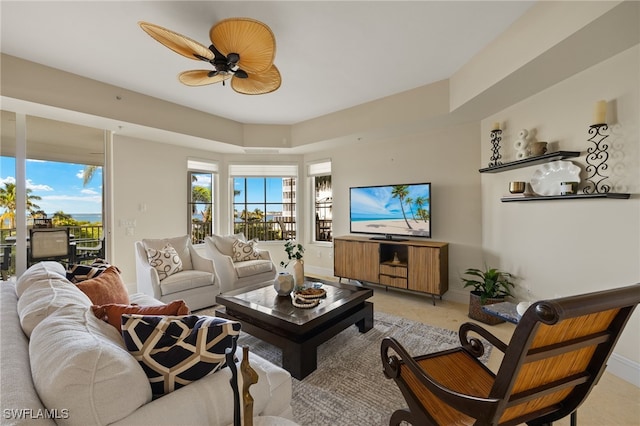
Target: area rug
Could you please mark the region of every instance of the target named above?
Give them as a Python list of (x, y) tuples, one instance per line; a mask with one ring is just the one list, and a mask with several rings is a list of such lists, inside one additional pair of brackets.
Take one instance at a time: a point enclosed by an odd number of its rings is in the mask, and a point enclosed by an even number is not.
[[(293, 410), (296, 421), (303, 426), (309, 425), (320, 426), (332, 425), (359, 426), (388, 425), (390, 415), (396, 410), (407, 406), (394, 381), (384, 377), (380, 354), (380, 341), (387, 336), (395, 337), (411, 354), (418, 355), (459, 346), (457, 332), (434, 327), (388, 314), (374, 312), (374, 328), (366, 333), (360, 333), (355, 326), (351, 326), (318, 348), (318, 369), (302, 380), (293, 379)], [(278, 348), (243, 332), (238, 342), (239, 346), (248, 345), (251, 351), (281, 367), (281, 352)], [(487, 361), (491, 346), (485, 342), (486, 352), (482, 360)]]

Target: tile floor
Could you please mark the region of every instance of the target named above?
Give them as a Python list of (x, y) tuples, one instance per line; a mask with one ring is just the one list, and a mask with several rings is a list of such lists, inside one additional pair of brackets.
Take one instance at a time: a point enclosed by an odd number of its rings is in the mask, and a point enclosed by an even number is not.
[[(594, 388), (586, 401), (578, 411), (578, 425), (583, 426), (607, 426), (622, 425), (627, 426), (640, 425), (640, 389), (621, 378), (605, 372), (599, 383)], [(403, 317), (435, 326), (458, 331), (460, 324), (471, 320), (467, 317), (468, 305), (436, 299), (436, 306), (432, 304), (431, 298), (412, 293), (393, 290), (385, 291), (384, 287), (371, 286), (374, 290), (374, 295), (371, 300), (374, 304), (375, 310)], [(516, 325), (507, 323), (490, 326), (481, 324), (503, 341), (508, 342)], [(488, 366), (494, 370), (501, 362), (501, 352), (496, 350), (492, 354)], [(569, 417), (555, 423), (555, 425), (570, 425)]]

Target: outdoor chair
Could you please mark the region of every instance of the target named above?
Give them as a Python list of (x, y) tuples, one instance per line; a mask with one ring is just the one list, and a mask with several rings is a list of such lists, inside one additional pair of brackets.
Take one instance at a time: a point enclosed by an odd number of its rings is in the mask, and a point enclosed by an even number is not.
[(278, 224), (281, 230), (283, 240), (295, 239), (297, 233), (293, 229), (293, 223), (289, 221), (285, 221), (283, 217), (278, 216), (274, 218)]
[(72, 248), (70, 244), (70, 236), (68, 228), (30, 228), (28, 259), (30, 265), (40, 261), (49, 260), (56, 261), (65, 260), (70, 264), (73, 260), (73, 255)]
[(0, 245), (0, 274), (3, 281), (7, 281), (8, 279), (11, 263), (11, 245)]
[[(403, 421), (416, 425), (449, 425), (453, 424), (496, 425), (514, 425), (524, 423), (531, 425), (545, 425), (574, 413), (597, 383), (605, 369), (607, 361), (623, 329), (640, 300), (640, 283), (631, 286), (538, 302), (531, 305), (521, 318), (508, 345), (477, 324), (468, 322), (461, 326), (459, 332), (461, 347), (421, 356), (411, 356), (396, 339), (384, 338), (380, 348), (385, 377), (394, 379), (409, 407), (398, 410), (392, 414), (389, 425), (398, 425)], [(485, 352), (479, 339), (466, 336), (473, 331), (504, 353), (500, 367), (495, 374), (477, 359)], [(576, 416), (572, 416), (572, 423), (576, 422)]]
[(104, 242), (104, 238), (101, 238), (97, 240), (88, 240), (78, 241), (76, 244), (76, 261), (92, 260), (98, 258), (105, 258)]

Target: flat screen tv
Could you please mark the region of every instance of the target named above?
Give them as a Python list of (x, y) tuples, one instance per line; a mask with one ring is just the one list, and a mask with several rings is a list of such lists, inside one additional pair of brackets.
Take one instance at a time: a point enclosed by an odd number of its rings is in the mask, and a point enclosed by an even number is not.
[(375, 239), (401, 240), (405, 237), (431, 237), (431, 183), (409, 183), (411, 184), (350, 187), (350, 233), (376, 234)]

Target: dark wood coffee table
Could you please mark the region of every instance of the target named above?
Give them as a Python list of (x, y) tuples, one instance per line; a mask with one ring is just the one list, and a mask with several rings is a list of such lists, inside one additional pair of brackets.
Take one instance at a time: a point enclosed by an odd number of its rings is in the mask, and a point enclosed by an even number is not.
[(320, 283), (327, 294), (318, 306), (309, 309), (295, 308), (290, 297), (278, 296), (272, 285), (246, 292), (233, 295), (217, 295), (217, 303), (224, 306), (216, 310), (216, 316), (241, 322), (243, 331), (282, 349), (282, 367), (291, 373), (293, 377), (301, 380), (317, 368), (317, 347), (354, 323), (363, 334), (373, 327), (373, 303), (365, 301), (373, 295), (373, 290), (359, 286), (310, 278), (310, 282)]

